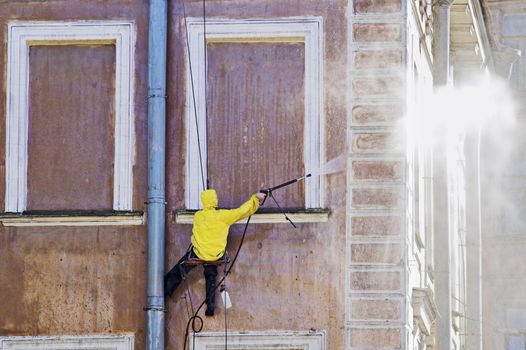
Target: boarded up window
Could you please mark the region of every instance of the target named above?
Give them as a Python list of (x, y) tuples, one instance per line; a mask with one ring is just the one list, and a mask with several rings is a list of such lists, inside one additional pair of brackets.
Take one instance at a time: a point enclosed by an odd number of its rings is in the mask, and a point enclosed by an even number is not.
[(32, 46), (30, 50), (29, 73), (28, 186), (27, 210), (107, 210), (113, 207), (114, 113), (115, 47), (112, 45), (86, 46)]
[[(208, 48), (208, 173), (212, 188), (217, 189), (220, 207), (236, 207), (261, 188), (270, 187), (304, 174), (304, 92), (305, 52), (303, 43), (209, 43)], [(296, 207), (304, 207), (304, 191), (303, 182), (277, 191), (275, 195), (282, 206), (291, 208)]]

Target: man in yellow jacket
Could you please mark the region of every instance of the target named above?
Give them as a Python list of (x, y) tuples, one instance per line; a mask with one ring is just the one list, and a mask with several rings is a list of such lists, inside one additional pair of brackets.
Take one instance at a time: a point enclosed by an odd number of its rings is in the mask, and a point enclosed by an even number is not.
[[(201, 201), (203, 205), (203, 209), (195, 213), (191, 239), (192, 247), (165, 276), (164, 281), (165, 294), (170, 297), (183, 279), (183, 275), (189, 272), (194, 266), (184, 264), (185, 261), (191, 258), (197, 258), (202, 260), (211, 262), (216, 261), (222, 258), (225, 252), (229, 230), (230, 226), (236, 222), (255, 213), (259, 207), (259, 203), (267, 196), (263, 193), (258, 193), (251, 196), (249, 200), (236, 209), (226, 210), (217, 210), (218, 203), (216, 191), (211, 189), (201, 192)], [(216, 280), (217, 274), (217, 265), (210, 265), (204, 264), (204, 272), (206, 288), (206, 300), (207, 308), (204, 315), (210, 316), (214, 314)]]

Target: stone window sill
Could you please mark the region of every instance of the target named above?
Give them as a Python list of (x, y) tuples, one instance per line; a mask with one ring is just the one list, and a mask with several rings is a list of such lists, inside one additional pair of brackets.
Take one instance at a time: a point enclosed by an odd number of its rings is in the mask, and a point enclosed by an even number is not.
[(144, 217), (143, 212), (117, 211), (28, 211), (21, 213), (4, 213), (0, 214), (0, 221), (3, 226), (10, 227), (51, 226), (119, 226), (144, 225)]
[[(330, 212), (328, 209), (296, 209), (284, 208), (286, 215), (295, 223), (316, 223), (327, 222)], [(259, 224), (269, 224), (288, 223), (288, 222), (282, 212), (270, 209), (265, 209), (259, 210), (251, 217), (250, 223)], [(193, 224), (193, 220), (196, 210), (182, 210), (174, 212), (175, 217), (177, 224)], [(236, 222), (236, 224), (243, 224), (247, 222), (247, 218)]]

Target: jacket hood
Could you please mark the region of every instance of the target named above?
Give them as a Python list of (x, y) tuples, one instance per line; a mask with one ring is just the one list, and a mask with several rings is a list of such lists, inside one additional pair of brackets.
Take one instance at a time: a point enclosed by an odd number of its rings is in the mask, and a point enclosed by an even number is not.
[(216, 191), (212, 189), (208, 189), (201, 192), (201, 200), (204, 209), (212, 209), (217, 208), (218, 204), (217, 196)]

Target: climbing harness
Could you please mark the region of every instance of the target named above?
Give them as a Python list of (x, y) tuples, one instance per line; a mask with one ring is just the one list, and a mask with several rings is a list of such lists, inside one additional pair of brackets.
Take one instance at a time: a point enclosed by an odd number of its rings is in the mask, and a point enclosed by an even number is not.
[[(214, 265), (218, 266), (223, 265), (227, 265), (230, 261), (227, 250), (225, 251), (222, 257), (217, 260), (213, 261), (203, 260), (198, 258), (193, 251), (193, 247), (191, 243), (189, 247), (187, 250), (186, 254), (191, 253), (188, 258), (184, 261), (183, 261), (181, 265), (193, 266), (208, 265)], [(185, 270), (181, 270), (182, 273)]]

